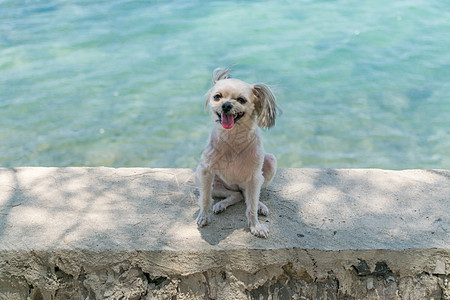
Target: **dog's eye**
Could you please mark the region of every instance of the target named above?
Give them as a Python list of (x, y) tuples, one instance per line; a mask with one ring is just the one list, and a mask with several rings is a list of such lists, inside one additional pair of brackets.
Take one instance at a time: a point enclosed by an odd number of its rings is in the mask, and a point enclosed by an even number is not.
[(222, 97), (222, 96), (220, 93), (215, 95), (214, 96), (213, 98), (215, 98), (213, 99), (217, 101), (221, 99)]
[(237, 101), (242, 104), (244, 104), (248, 101), (247, 100), (241, 97), (237, 98)]

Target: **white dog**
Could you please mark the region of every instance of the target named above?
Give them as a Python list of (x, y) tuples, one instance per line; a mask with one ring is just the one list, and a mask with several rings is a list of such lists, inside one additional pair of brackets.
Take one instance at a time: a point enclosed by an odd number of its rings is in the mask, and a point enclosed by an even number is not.
[(202, 154), (201, 159), (196, 171), (196, 179), (200, 192), (199, 204), (200, 212), (196, 221), (201, 228), (211, 222), (211, 213), (212, 197), (221, 197), (225, 199), (215, 204), (212, 209), (216, 214), (224, 211), (227, 207), (245, 199), (247, 219), (252, 233), (259, 237), (268, 238), (269, 228), (258, 221), (258, 214), (268, 215), (268, 208), (259, 201), (261, 187), (267, 187), (276, 173), (276, 158), (270, 154), (265, 154), (258, 126), (264, 128), (269, 128), (274, 125), (277, 112), (277, 106), (275, 97), (269, 87), (262, 83), (250, 84), (237, 79), (230, 78), (228, 69), (217, 68), (213, 73), (213, 81), (214, 85), (206, 94), (207, 99), (206, 106), (209, 104), (215, 124), (213, 128), (206, 147)]

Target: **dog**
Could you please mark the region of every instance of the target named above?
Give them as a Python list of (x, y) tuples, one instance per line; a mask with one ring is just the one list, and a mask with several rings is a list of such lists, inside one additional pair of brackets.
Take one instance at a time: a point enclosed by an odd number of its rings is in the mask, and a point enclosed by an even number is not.
[[(246, 214), (251, 233), (257, 237), (268, 238), (269, 228), (258, 220), (258, 214), (266, 216), (269, 212), (268, 207), (259, 201), (260, 190), (268, 185), (276, 174), (277, 162), (275, 156), (271, 154), (265, 154), (259, 128), (269, 128), (274, 126), (278, 112), (278, 108), (275, 96), (269, 87), (263, 83), (249, 84), (238, 79), (231, 78), (229, 69), (218, 68), (214, 70), (212, 78), (213, 86), (206, 94), (205, 110), (209, 105), (214, 124), (207, 145), (202, 153), (201, 158), (195, 173), (196, 182), (200, 192), (199, 200), (200, 212), (195, 222), (201, 227), (208, 225), (211, 221), (212, 211), (217, 214), (223, 211), (228, 207), (245, 199), (246, 207)], [(225, 198), (212, 207), (212, 197)]]

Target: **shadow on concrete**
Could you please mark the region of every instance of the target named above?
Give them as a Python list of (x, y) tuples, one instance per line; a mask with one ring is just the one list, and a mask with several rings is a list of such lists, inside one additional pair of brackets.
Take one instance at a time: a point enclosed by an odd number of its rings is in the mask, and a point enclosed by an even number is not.
[[(291, 282), (311, 282), (340, 272), (364, 280), (366, 273), (373, 275), (380, 263), (388, 275), (392, 273), (389, 269), (405, 263), (405, 261), (424, 260), (420, 249), (433, 249), (424, 261), (434, 263), (430, 255), (444, 257), (449, 246), (449, 217), (448, 218), (450, 184), (449, 171), (384, 171), (385, 170), (279, 169), (273, 184), (261, 192), (261, 199), (270, 210), (269, 216), (260, 218), (270, 229), (269, 239), (256, 238), (250, 233), (245, 216), (245, 204), (241, 202), (215, 217), (210, 225), (199, 229), (194, 222), (198, 212), (197, 194), (192, 169), (19, 168), (18, 169), (0, 169), (0, 264), (6, 270), (0, 275), (0, 288), (12, 286), (19, 298), (59, 299), (56, 295), (75, 291), (80, 294), (75, 299), (101, 298), (126, 288), (140, 295), (172, 288), (173, 296), (182, 290), (190, 290), (193, 281), (209, 296), (219, 281), (223, 287), (231, 274), (240, 280), (252, 282), (256, 272), (266, 274), (266, 284), (248, 293), (254, 293), (255, 299), (278, 285), (280, 279), (285, 283), (287, 276), (298, 274), (291, 270), (296, 263), (302, 273)], [(391, 250), (410, 249), (399, 254), (403, 262), (395, 263)], [(363, 260), (374, 265), (375, 271), (361, 268)], [(333, 284), (330, 293), (338, 293), (339, 283)], [(271, 269), (282, 273), (270, 274)], [(18, 272), (16, 278), (9, 275)], [(319, 289), (327, 289), (317, 283)]]
[[(450, 189), (449, 172), (436, 170), (427, 171), (421, 170), (392, 171), (378, 170), (293, 169), (280, 169), (273, 183), (261, 192), (261, 201), (267, 205), (270, 211), (270, 215), (259, 219), (269, 226), (271, 232), (267, 240), (251, 237), (245, 217), (245, 203), (240, 203), (215, 216), (212, 224), (200, 229), (202, 239), (213, 245), (226, 245), (229, 239), (238, 245), (257, 248), (266, 247), (297, 247), (309, 249), (341, 250), (348, 249), (395, 249), (440, 247), (447, 249), (450, 245), (448, 235), (450, 226), (449, 217), (444, 213), (450, 205)], [(195, 219), (198, 210), (190, 217)]]
[[(0, 243), (9, 247), (14, 245), (42, 247), (46, 249), (50, 247), (76, 247), (96, 249), (109, 248), (137, 249), (151, 247), (170, 247), (171, 236), (175, 237), (190, 216), (185, 210), (190, 208), (195, 209), (197, 200), (193, 198), (193, 186), (190, 181), (191, 170), (183, 170), (175, 174), (168, 169), (151, 170), (141, 169), (73, 168), (19, 168), (19, 169), (2, 169), (0, 216)], [(25, 245), (19, 241), (15, 240), (19, 236), (27, 240)]]
[(439, 170), (425, 171), (418, 170), (404, 171), (312, 169), (279, 169), (273, 183), (261, 192), (261, 201), (267, 205), (270, 211), (268, 217), (260, 217), (260, 221), (268, 225), (270, 230), (269, 239), (258, 239), (250, 233), (245, 215), (245, 203), (241, 202), (214, 216), (212, 224), (200, 229), (194, 222), (198, 212), (197, 189), (194, 183), (192, 169), (120, 169), (98, 168), (19, 168), (0, 170), (0, 245), (4, 248), (67, 248), (71, 249), (80, 248), (101, 251), (105, 249), (138, 250), (204, 249), (210, 246), (221, 248), (234, 247), (249, 248), (294, 247), (335, 250), (350, 249), (387, 249), (449, 247), (449, 216), (445, 213), (450, 205), (450, 181), (448, 172)]
[(449, 173), (445, 171), (427, 171), (419, 170), (393, 171), (378, 170), (288, 169), (282, 171), (279, 180), (274, 185), (280, 188), (277, 201), (291, 210), (292, 219), (285, 223), (285, 217), (273, 221), (290, 230), (303, 228), (290, 237), (294, 240), (296, 234), (299, 238), (299, 247), (334, 250), (351, 249), (394, 249), (439, 247), (448, 248), (450, 244), (448, 237), (449, 227), (449, 218), (444, 212), (450, 205), (450, 188)]

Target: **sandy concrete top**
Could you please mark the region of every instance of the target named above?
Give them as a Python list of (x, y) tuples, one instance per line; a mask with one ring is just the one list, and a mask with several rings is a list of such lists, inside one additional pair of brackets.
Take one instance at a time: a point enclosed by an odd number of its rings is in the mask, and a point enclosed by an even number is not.
[(88, 249), (94, 251), (119, 250), (200, 250), (300, 248), (328, 250), (363, 249), (450, 248), (450, 170), (419, 170), (391, 171), (371, 169), (342, 170), (338, 169), (279, 169), (273, 183), (261, 193), (261, 200), (270, 208), (269, 216), (259, 218), (270, 227), (269, 239), (258, 239), (249, 232), (245, 216), (245, 203), (240, 203), (215, 216), (211, 225), (199, 229), (194, 222), (198, 212), (197, 195), (192, 169), (99, 168), (22, 168), (10, 169), (0, 168), (0, 250), (55, 249)]

